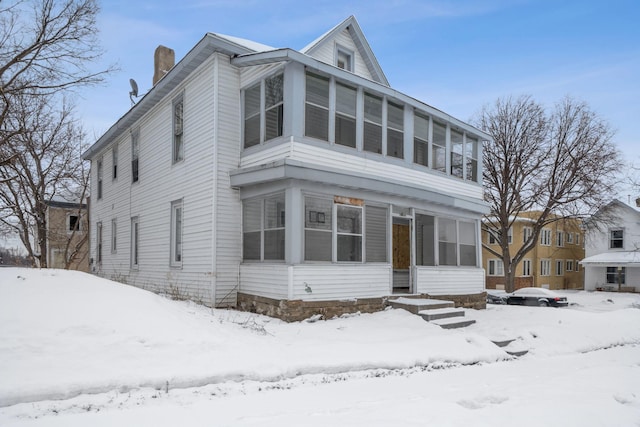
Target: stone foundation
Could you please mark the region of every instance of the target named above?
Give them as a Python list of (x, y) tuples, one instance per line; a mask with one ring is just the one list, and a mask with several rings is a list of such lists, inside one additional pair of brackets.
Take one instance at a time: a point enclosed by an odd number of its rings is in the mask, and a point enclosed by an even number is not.
[[(384, 297), (343, 300), (310, 301), (294, 300), (279, 300), (260, 296), (238, 293), (237, 298), (237, 306), (239, 310), (261, 314), (281, 319), (288, 322), (302, 321), (316, 315), (320, 314), (326, 319), (345, 314), (358, 312), (365, 313), (371, 313), (384, 310), (387, 306), (387, 300), (396, 297), (392, 295)], [(440, 295), (436, 296), (420, 295), (402, 296), (412, 298), (429, 298), (453, 301), (456, 307), (476, 309), (486, 309), (486, 292), (474, 295)]]

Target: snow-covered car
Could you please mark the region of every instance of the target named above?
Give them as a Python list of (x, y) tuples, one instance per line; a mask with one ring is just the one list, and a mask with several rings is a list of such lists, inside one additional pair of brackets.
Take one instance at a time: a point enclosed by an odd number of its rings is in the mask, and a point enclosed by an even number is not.
[(525, 287), (517, 290), (510, 294), (506, 294), (506, 303), (510, 305), (518, 305), (550, 307), (566, 307), (569, 305), (567, 298), (547, 289), (534, 287)]
[(507, 295), (504, 291), (500, 290), (489, 290), (488, 288), (487, 292), (486, 301), (489, 304), (506, 304), (506, 297)]

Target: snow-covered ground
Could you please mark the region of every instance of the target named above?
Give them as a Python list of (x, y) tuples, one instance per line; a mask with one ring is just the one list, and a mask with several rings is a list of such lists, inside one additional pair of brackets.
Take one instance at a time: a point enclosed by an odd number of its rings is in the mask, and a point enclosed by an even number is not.
[[(444, 330), (402, 310), (347, 316), (326, 321), (289, 323), (249, 313), (208, 309), (189, 302), (178, 302), (132, 287), (77, 272), (4, 268), (0, 270), (0, 426), (220, 425), (303, 426), (346, 425), (352, 426), (423, 425), (540, 425), (611, 426), (640, 425), (640, 295), (609, 293), (565, 292), (571, 304), (567, 309), (512, 306), (489, 306), (487, 310), (465, 312), (478, 323), (464, 329)], [(490, 341), (504, 339), (516, 339), (507, 349), (529, 349), (526, 355), (516, 359)]]

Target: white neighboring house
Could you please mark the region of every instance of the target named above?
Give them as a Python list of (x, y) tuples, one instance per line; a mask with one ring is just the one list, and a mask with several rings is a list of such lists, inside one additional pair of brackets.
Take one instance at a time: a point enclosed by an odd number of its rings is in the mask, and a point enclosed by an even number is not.
[(393, 294), (426, 295), (455, 300), (460, 306), (485, 307), (484, 271), (481, 266), (480, 219), (489, 209), (483, 200), (481, 143), (491, 136), (391, 87), (354, 17), (350, 17), (301, 50), (277, 49), (234, 37), (209, 33), (174, 67), (159, 66), (156, 52), (156, 67), (171, 69), (82, 156), (92, 161), (91, 253), (94, 273), (156, 291), (188, 297), (213, 306), (235, 306), (294, 320), (314, 312), (367, 311), (381, 309), (385, 298)]
[(640, 211), (618, 200), (614, 200), (605, 207), (595, 214), (591, 221), (597, 221), (606, 210), (606, 220), (602, 220), (600, 227), (587, 227), (587, 232), (585, 244), (585, 258), (581, 262), (585, 271), (585, 290), (618, 290), (619, 285), (623, 291), (640, 292)]

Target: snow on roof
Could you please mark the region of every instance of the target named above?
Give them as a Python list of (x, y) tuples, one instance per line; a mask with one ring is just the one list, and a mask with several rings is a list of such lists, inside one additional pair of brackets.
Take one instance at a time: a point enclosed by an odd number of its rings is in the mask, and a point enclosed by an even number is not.
[(210, 33), (216, 36), (227, 40), (240, 46), (247, 48), (256, 52), (263, 52), (267, 51), (276, 50), (276, 48), (263, 44), (249, 40), (233, 36), (226, 35), (218, 33)]
[(583, 259), (580, 263), (584, 265), (606, 265), (613, 266), (617, 265), (632, 266), (640, 266), (640, 251), (620, 251), (618, 252), (606, 252), (591, 256)]

